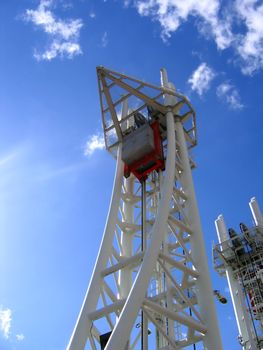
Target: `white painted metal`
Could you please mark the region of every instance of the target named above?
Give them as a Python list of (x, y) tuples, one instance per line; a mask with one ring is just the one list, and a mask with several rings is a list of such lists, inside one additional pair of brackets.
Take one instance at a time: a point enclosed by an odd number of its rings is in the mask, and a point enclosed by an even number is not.
[[(248, 314), (245, 302), (245, 297), (241, 286), (237, 280), (234, 276), (232, 268), (228, 265), (226, 268), (226, 275), (230, 292), (239, 333), (241, 335), (243, 342), (243, 349), (248, 350), (248, 349), (255, 350), (257, 349), (256, 345), (254, 341), (254, 337), (251, 329), (252, 327), (251, 321)], [(218, 219), (215, 222), (218, 238), (220, 244), (229, 241), (229, 237), (223, 215), (219, 215)]]
[[(131, 200), (134, 190), (134, 183), (135, 179), (132, 175), (128, 179), (124, 179), (124, 186), (126, 190), (126, 198), (123, 202), (123, 214), (125, 218), (127, 224), (134, 225), (134, 216), (133, 218), (134, 205), (135, 203)], [(127, 298), (132, 286), (132, 271), (130, 267), (126, 267), (128, 268), (121, 269), (119, 273), (119, 285), (120, 291), (119, 298), (123, 299)], [(122, 248), (120, 256), (127, 258), (132, 257), (132, 236), (128, 230), (122, 230), (121, 235), (121, 246)], [(128, 103), (127, 99), (124, 99), (122, 107), (122, 114), (121, 116), (123, 120), (128, 114)]]
[(223, 242), (228, 241), (230, 237), (229, 236), (225, 223), (223, 215), (219, 215), (216, 221), (215, 222), (218, 239), (219, 243), (221, 244)]
[(221, 214), (215, 222), (218, 236), (219, 244), (214, 247), (214, 265), (216, 270), (222, 275), (226, 275), (230, 291), (238, 328), (240, 344), (244, 350), (252, 350), (263, 349), (263, 331), (262, 327), (263, 321), (263, 296), (262, 292), (263, 288), (262, 272), (263, 260), (263, 247), (262, 214), (254, 196), (249, 204), (254, 220), (255, 226), (251, 228), (246, 227), (244, 224), (240, 224), (241, 233), (233, 232), (230, 238), (222, 215)]
[[(162, 86), (158, 87), (100, 67), (98, 71), (101, 104), (106, 147), (113, 155), (117, 155), (117, 167), (111, 205), (99, 254), (88, 290), (76, 325), (67, 350), (84, 350), (86, 342), (89, 350), (100, 349), (99, 336), (111, 331), (105, 350), (141, 349), (140, 340), (143, 336), (143, 350), (180, 349), (189, 349), (194, 344), (202, 343), (206, 350), (222, 350), (222, 346), (216, 318), (204, 243), (191, 171), (195, 165), (188, 153), (188, 149), (196, 145), (196, 137), (195, 114), (188, 100), (176, 92), (173, 84), (169, 83), (166, 71), (162, 69)], [(163, 126), (162, 136), (164, 141), (165, 171), (156, 171), (149, 175), (145, 183), (145, 191), (142, 191), (142, 186), (132, 174), (127, 180), (123, 176), (123, 165), (121, 159), (121, 143), (126, 133), (134, 127), (134, 110), (147, 114), (147, 105), (156, 111)], [(153, 333), (148, 338), (148, 326)], [(118, 118), (121, 104), (122, 108), (121, 118)], [(114, 92), (118, 87), (118, 95)], [(142, 205), (142, 192), (144, 199)]]
[(91, 281), (84, 300), (79, 316), (67, 349), (70, 350), (84, 350), (88, 336), (91, 340), (91, 347), (96, 348), (90, 332), (91, 328), (91, 321), (89, 318), (89, 313), (97, 303), (99, 297), (101, 286), (101, 271), (106, 268), (110, 247), (111, 249), (112, 240), (114, 233), (114, 228), (117, 218), (119, 202), (120, 202), (121, 190), (123, 174), (123, 163), (121, 159), (121, 147), (119, 147), (117, 161), (115, 179), (112, 194), (111, 202), (108, 217), (106, 223), (103, 237), (99, 253), (92, 276)]
[[(129, 200), (133, 193), (134, 183), (135, 180), (133, 176), (129, 178), (124, 180), (124, 185), (126, 189), (127, 198), (123, 204), (123, 212), (127, 223), (132, 225), (134, 224), (133, 220), (133, 216), (134, 204), (133, 202)], [(119, 280), (120, 294), (118, 298), (123, 299), (127, 298), (132, 286), (132, 271), (130, 267), (120, 269), (119, 276)], [(121, 257), (129, 258), (132, 257), (132, 236), (128, 230), (123, 230), (121, 233), (121, 245), (122, 249), (121, 253)]]
[(250, 201), (249, 204), (253, 217), (256, 226), (263, 226), (263, 217), (260, 209), (256, 199), (254, 196)]
[(143, 304), (150, 279), (158, 257), (161, 243), (164, 238), (169, 211), (169, 203), (171, 199), (173, 186), (175, 165), (175, 144), (174, 123), (173, 113), (168, 112), (166, 117), (167, 121), (167, 134), (168, 147), (166, 165), (166, 176), (164, 186), (161, 195), (161, 201), (159, 206), (156, 220), (151, 233), (152, 239), (145, 253), (143, 261), (139, 272), (128, 297), (117, 324), (106, 348), (108, 350), (124, 349), (133, 325), (137, 316), (139, 310)]
[[(167, 284), (162, 288), (166, 288), (167, 292), (166, 293), (166, 300), (168, 310), (173, 308), (173, 304), (172, 287), (171, 279), (165, 278), (167, 277), (165, 273), (164, 274), (165, 282), (163, 283)], [(174, 91), (175, 93), (175, 88), (173, 84), (168, 81), (168, 76), (167, 72), (165, 68), (161, 68), (161, 86), (164, 88), (170, 89)], [(164, 103), (166, 106), (171, 108), (172, 106), (176, 105), (177, 101), (176, 96), (173, 96), (169, 94), (165, 94), (164, 97)], [(168, 318), (166, 322), (167, 322), (167, 331), (169, 335), (173, 338), (175, 337), (174, 321)], [(164, 248), (164, 254), (169, 255), (169, 242), (165, 236), (164, 239), (162, 243)], [(166, 345), (167, 341), (163, 335), (159, 333), (159, 340), (162, 345), (162, 347)], [(161, 281), (158, 282), (161, 284)]]
[(222, 347), (216, 315), (211, 284), (209, 277), (208, 265), (205, 248), (197, 202), (194, 187), (191, 170), (182, 124), (178, 118), (176, 118), (175, 128), (177, 136), (184, 176), (183, 176), (182, 180), (185, 189), (185, 193), (188, 197), (187, 208), (191, 226), (193, 233), (190, 237), (190, 239), (192, 250), (192, 257), (199, 272), (199, 277), (196, 282), (196, 294), (201, 316), (206, 326), (208, 335), (204, 338), (204, 343), (207, 349), (220, 350), (223, 348)]

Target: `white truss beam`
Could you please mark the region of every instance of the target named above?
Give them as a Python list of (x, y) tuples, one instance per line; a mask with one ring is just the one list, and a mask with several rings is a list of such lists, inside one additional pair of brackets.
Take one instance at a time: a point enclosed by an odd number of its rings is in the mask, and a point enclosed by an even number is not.
[[(106, 147), (117, 159), (116, 172), (109, 212), (99, 253), (88, 290), (67, 350), (84, 350), (86, 345), (93, 350), (100, 349), (99, 336), (111, 331), (105, 350), (135, 350), (188, 349), (191, 345), (201, 342), (206, 350), (222, 350), (215, 312), (203, 238), (191, 172), (194, 165), (188, 153), (188, 149), (196, 145), (196, 134), (195, 113), (189, 101), (183, 96), (177, 93), (173, 85), (167, 81), (167, 76), (163, 70), (163, 86), (158, 87), (107, 69), (99, 67), (98, 72), (100, 96)], [(144, 183), (140, 183), (132, 174), (128, 179), (124, 178), (124, 168), (121, 158), (122, 141), (125, 130), (134, 124), (134, 110), (147, 114), (147, 105), (155, 109), (162, 126), (162, 134), (164, 145), (165, 171), (152, 172)]]

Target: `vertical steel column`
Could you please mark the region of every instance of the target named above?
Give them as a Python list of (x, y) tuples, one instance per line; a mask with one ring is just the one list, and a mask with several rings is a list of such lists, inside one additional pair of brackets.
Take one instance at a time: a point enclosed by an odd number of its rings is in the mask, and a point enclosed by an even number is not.
[(190, 239), (192, 250), (192, 256), (196, 266), (200, 274), (196, 282), (196, 292), (199, 308), (200, 306), (200, 313), (206, 325), (208, 330), (205, 336), (204, 341), (205, 348), (208, 350), (222, 350), (222, 346), (215, 309), (209, 271), (204, 242), (196, 197), (194, 187), (188, 153), (183, 127), (179, 117), (175, 121), (175, 129), (179, 148), (179, 152), (183, 168), (183, 173), (182, 180), (186, 193), (187, 199), (190, 224), (193, 232)]

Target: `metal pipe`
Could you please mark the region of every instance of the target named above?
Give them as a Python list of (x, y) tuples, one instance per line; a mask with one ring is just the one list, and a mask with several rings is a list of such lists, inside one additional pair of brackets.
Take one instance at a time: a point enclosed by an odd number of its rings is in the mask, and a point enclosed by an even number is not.
[(255, 197), (254, 197), (250, 200), (249, 204), (253, 217), (254, 221), (256, 226), (263, 226), (263, 217), (259, 206)]
[(161, 68), (160, 72), (161, 74), (161, 84), (163, 87), (167, 87), (168, 85), (168, 79), (167, 70), (165, 68)]
[(215, 222), (218, 239), (218, 240), (220, 244), (224, 242), (229, 240), (230, 239), (227, 228), (226, 227), (224, 220), (223, 215), (219, 215), (216, 221)]

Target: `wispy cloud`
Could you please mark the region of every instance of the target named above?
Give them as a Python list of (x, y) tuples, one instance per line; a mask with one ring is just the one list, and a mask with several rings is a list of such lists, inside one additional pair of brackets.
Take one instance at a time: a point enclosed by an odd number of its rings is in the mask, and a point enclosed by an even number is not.
[(213, 69), (208, 66), (205, 62), (202, 62), (198, 67), (192, 74), (190, 78), (189, 77), (188, 82), (190, 85), (192, 90), (195, 91), (201, 96), (207, 91), (210, 86), (211, 81), (214, 79), (215, 75)]
[(96, 18), (96, 13), (94, 11), (90, 11), (89, 16), (89, 17), (93, 19)]
[(25, 338), (24, 334), (20, 333), (22, 334), (17, 334), (16, 336), (16, 340), (19, 341), (19, 342), (24, 340)]
[(96, 135), (91, 135), (88, 139), (85, 146), (84, 153), (85, 156), (91, 156), (96, 150), (100, 150), (105, 148), (104, 138), (103, 135), (99, 134), (94, 134)]
[(85, 163), (81, 162), (77, 162), (75, 163), (59, 167), (53, 167), (49, 164), (42, 164), (39, 168), (39, 175), (37, 176), (37, 180), (42, 181), (49, 181), (49, 180), (65, 178), (69, 176), (73, 176), (83, 169)]
[(0, 308), (0, 330), (4, 338), (8, 339), (10, 335), (10, 331), (12, 319), (12, 312), (11, 310), (7, 308), (5, 309), (1, 307)]
[(180, 0), (135, 0), (135, 5), (140, 15), (145, 16), (150, 16), (155, 20), (159, 21), (162, 29), (162, 38), (165, 40), (171, 36), (171, 34), (177, 30), (181, 24), (188, 20), (191, 16), (200, 17), (199, 27), (204, 34), (210, 33), (214, 38), (219, 49), (223, 49), (229, 46), (232, 40), (231, 25), (227, 19), (221, 20), (219, 18), (220, 3), (219, 0), (182, 1)]
[(108, 44), (109, 40), (108, 37), (108, 33), (105, 31), (102, 36), (101, 41), (101, 45), (104, 49)]
[(224, 82), (218, 86), (216, 92), (218, 97), (223, 101), (228, 104), (229, 108), (235, 110), (239, 110), (243, 109), (244, 105), (241, 103), (241, 99), (239, 93), (235, 87), (231, 84), (228, 82)]
[(131, 4), (132, 0), (124, 0), (124, 6), (127, 7)]
[[(8, 308), (4, 308), (3, 306), (0, 306), (0, 335), (5, 339), (9, 341), (12, 341), (11, 327), (12, 321), (12, 310)], [(15, 335), (15, 339), (19, 342), (23, 341), (25, 337), (23, 333), (20, 333)]]
[(23, 17), (25, 21), (34, 23), (33, 24), (37, 27), (41, 28), (48, 35), (51, 40), (51, 43), (44, 52), (39, 52), (35, 51), (34, 56), (37, 60), (46, 60), (50, 61), (58, 56), (63, 57), (71, 58), (82, 53), (79, 41), (80, 31), (83, 25), (82, 19), (70, 19), (64, 20), (57, 18), (51, 10), (52, 8), (53, 0), (41, 0), (38, 6), (35, 10), (31, 9), (27, 9)]
[(14, 151), (14, 152), (9, 153), (3, 156), (0, 155), (0, 167), (2, 167), (8, 164), (17, 157), (18, 153), (19, 152)]

